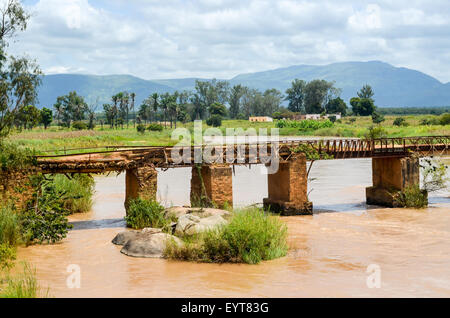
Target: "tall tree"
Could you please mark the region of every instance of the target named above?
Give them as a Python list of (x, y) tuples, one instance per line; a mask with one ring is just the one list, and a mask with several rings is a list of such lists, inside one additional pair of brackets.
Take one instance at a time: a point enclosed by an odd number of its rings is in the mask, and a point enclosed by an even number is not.
[(130, 93), (131, 102), (130, 107), (131, 112), (135, 115), (132, 116), (134, 116), (133, 120), (134, 124), (134, 129), (136, 125), (136, 118), (134, 110), (135, 105), (135, 101), (136, 95), (133, 91), (132, 93)]
[(53, 119), (53, 114), (52, 110), (49, 109), (44, 107), (41, 111), (40, 114), (40, 122), (44, 125), (44, 129), (47, 129), (50, 124), (52, 123)]
[(236, 119), (240, 113), (241, 109), (242, 98), (245, 93), (247, 88), (239, 84), (232, 87), (230, 91), (229, 99), (230, 109), (230, 116), (232, 119)]
[(118, 110), (117, 106), (109, 104), (103, 104), (103, 107), (107, 122), (110, 126), (112, 128), (114, 128), (117, 122)]
[(42, 73), (35, 61), (24, 58), (7, 57), (6, 50), (8, 46), (8, 40), (15, 36), (17, 32), (25, 30), (30, 16), (23, 8), (19, 0), (15, 0), (2, 1), (0, 12), (0, 137), (4, 137), (9, 133), (18, 112), (21, 108), (34, 103), (37, 99), (37, 88), (41, 83), (41, 77)]
[(305, 91), (307, 83), (303, 80), (295, 79), (292, 83), (290, 88), (286, 90), (286, 92), (287, 96), (286, 96), (285, 100), (289, 101), (288, 108), (290, 111), (295, 112), (304, 112), (304, 109)]
[(305, 112), (310, 113), (320, 114), (325, 110), (325, 106), (330, 99), (336, 98), (340, 94), (340, 90), (334, 87), (334, 82), (328, 82), (324, 80), (313, 80), (306, 85), (305, 90), (305, 100), (304, 98)]
[(83, 97), (78, 95), (74, 90), (67, 95), (58, 97), (56, 102), (53, 106), (55, 110), (61, 114), (61, 118), (62, 122), (66, 127), (70, 127), (72, 121), (80, 121), (85, 119), (88, 111), (88, 106), (85, 101)]
[(262, 99), (263, 105), (261, 115), (266, 116), (270, 116), (275, 112), (279, 110), (281, 103), (283, 99), (283, 96), (281, 92), (275, 89), (268, 89), (264, 92), (263, 97), (263, 101)]
[(361, 89), (357, 94), (360, 99), (371, 99), (373, 102), (373, 98), (374, 94), (372, 87), (370, 85), (366, 84)]
[(340, 113), (344, 116), (346, 115), (347, 111), (347, 106), (345, 102), (339, 97), (332, 99), (326, 104), (325, 108), (327, 113), (330, 114), (335, 114)]

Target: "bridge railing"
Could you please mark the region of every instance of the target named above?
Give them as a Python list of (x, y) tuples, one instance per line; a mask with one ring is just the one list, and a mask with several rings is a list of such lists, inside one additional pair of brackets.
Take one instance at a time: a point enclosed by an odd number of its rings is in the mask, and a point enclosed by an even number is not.
[[(448, 149), (450, 145), (450, 136), (425, 136), (423, 137), (405, 137), (389, 138), (367, 139), (357, 139), (353, 138), (347, 139), (329, 139), (307, 140), (282, 140), (278, 143), (280, 148), (285, 147), (289, 148), (296, 147), (300, 145), (307, 145), (319, 152), (319, 154), (325, 153), (332, 156), (337, 159), (344, 158), (369, 157), (379, 155), (404, 155), (412, 151), (423, 152), (432, 152), (444, 149)], [(160, 146), (127, 146), (120, 145), (116, 146), (108, 146), (84, 148), (67, 148), (56, 150), (42, 151), (36, 158), (48, 158), (74, 156), (88, 154), (104, 154), (137, 150), (160, 149), (171, 150), (171, 146), (166, 147)], [(273, 144), (273, 141), (266, 141), (267, 144)], [(247, 145), (255, 145), (258, 143), (250, 143)]]

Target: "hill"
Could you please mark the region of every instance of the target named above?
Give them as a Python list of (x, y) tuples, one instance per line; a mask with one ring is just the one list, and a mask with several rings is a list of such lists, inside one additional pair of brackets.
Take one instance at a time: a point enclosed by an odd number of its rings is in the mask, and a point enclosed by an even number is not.
[[(284, 93), (294, 78), (307, 80), (322, 79), (336, 82), (336, 87), (342, 88), (342, 97), (347, 103), (365, 83), (373, 86), (377, 106), (384, 107), (405, 107), (446, 106), (450, 105), (450, 83), (444, 84), (432, 77), (421, 72), (401, 67), (396, 67), (380, 61), (372, 61), (368, 62), (345, 62), (319, 66), (309, 65), (300, 65), (255, 73), (241, 74), (229, 80), (231, 85), (241, 84), (262, 90), (275, 88)], [(100, 104), (110, 101), (110, 97), (115, 93), (126, 90), (135, 92), (137, 96), (137, 104), (153, 92), (172, 92), (176, 90), (193, 90), (196, 78), (157, 80), (145, 80), (127, 75), (121, 75), (101, 76), (64, 74), (45, 76), (39, 92), (40, 105), (53, 105), (57, 96), (66, 94), (70, 91), (75, 90), (86, 98), (89, 103), (94, 103), (98, 96)]]

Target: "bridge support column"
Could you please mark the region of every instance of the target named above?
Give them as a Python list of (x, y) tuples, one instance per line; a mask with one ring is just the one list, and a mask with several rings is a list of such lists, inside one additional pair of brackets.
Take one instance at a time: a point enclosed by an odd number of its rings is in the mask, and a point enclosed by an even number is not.
[(157, 171), (152, 167), (148, 166), (144, 166), (126, 170), (126, 192), (125, 207), (128, 208), (129, 201), (138, 198), (150, 200), (156, 200), (157, 186)]
[(264, 200), (264, 208), (273, 212), (280, 213), (285, 216), (298, 215), (312, 215), (313, 211), (313, 207), (312, 203), (308, 201), (307, 184), (307, 173), (306, 156), (303, 154), (297, 154), (288, 161), (280, 162), (278, 171), (274, 174), (268, 174), (268, 191), (269, 197)]
[(372, 161), (373, 186), (366, 189), (366, 194), (367, 204), (379, 205), (389, 207), (400, 207), (400, 205), (397, 201), (396, 198), (400, 192), (411, 186), (420, 185), (420, 170), (419, 159), (417, 158), (403, 157), (405, 158), (373, 158)]
[(227, 206), (233, 206), (232, 174), (231, 166), (227, 165), (204, 165), (200, 167), (196, 166), (192, 167), (191, 190), (191, 206), (216, 206), (220, 208)]

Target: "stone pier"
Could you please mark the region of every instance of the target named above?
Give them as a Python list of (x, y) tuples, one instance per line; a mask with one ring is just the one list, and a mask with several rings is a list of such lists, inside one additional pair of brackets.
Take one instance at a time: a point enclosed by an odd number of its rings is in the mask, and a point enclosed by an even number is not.
[(144, 166), (126, 170), (126, 195), (125, 206), (128, 207), (129, 200), (140, 198), (150, 200), (156, 200), (157, 186), (157, 172), (154, 167)]
[(312, 215), (313, 211), (313, 207), (312, 203), (308, 201), (307, 184), (307, 169), (306, 158), (304, 154), (297, 154), (287, 161), (282, 162), (280, 161), (277, 173), (268, 175), (268, 193), (269, 197), (264, 199), (264, 208), (273, 212), (280, 213), (285, 216), (296, 215)]
[(231, 166), (227, 165), (204, 165), (199, 168), (196, 166), (192, 167), (191, 192), (190, 194), (192, 206), (209, 205), (213, 205), (217, 207), (222, 208), (227, 205), (233, 207), (233, 201), (232, 172)]
[(366, 189), (367, 204), (379, 205), (389, 207), (400, 207), (398, 203), (395, 199), (399, 192), (400, 192), (411, 186), (420, 185), (420, 167), (418, 158), (405, 157), (403, 158), (373, 158), (372, 161), (373, 186)]

